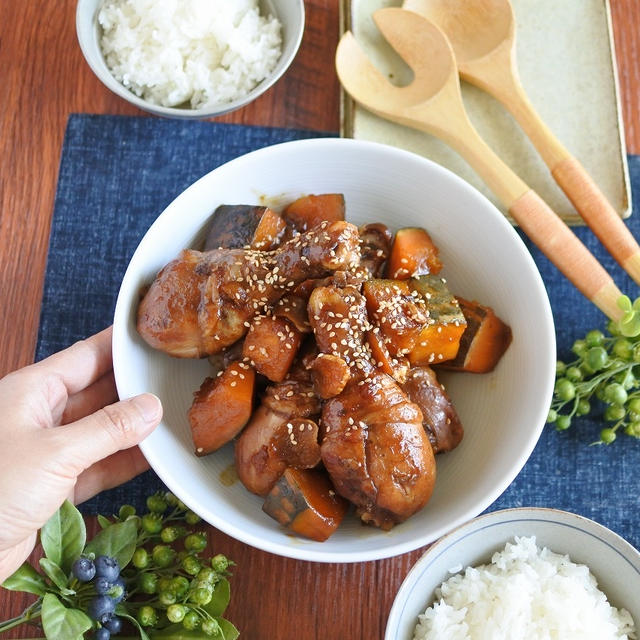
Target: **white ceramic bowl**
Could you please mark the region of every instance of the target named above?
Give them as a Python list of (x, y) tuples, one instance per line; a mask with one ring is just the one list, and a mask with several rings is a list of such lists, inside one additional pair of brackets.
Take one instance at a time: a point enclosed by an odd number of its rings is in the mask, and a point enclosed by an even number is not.
[[(555, 375), (555, 346), (553, 322), (546, 291), (529, 252), (504, 216), (471, 186), (447, 170), (419, 156), (384, 145), (345, 139), (318, 139), (292, 142), (261, 149), (225, 164), (196, 182), (167, 207), (145, 235), (134, 255), (122, 283), (115, 312), (113, 350), (117, 385), (121, 398), (151, 390), (163, 400), (165, 415), (162, 425), (141, 445), (150, 464), (169, 488), (213, 526), (249, 544), (277, 554), (314, 561), (345, 562), (370, 560), (400, 554), (427, 544), (483, 511), (504, 491), (526, 462), (545, 422)], [(513, 329), (513, 342), (495, 371), (486, 375), (452, 374), (442, 376), (466, 429), (465, 439), (455, 451), (438, 456), (438, 478), (432, 499), (422, 511), (388, 533), (361, 525), (354, 516), (347, 517), (336, 534), (322, 544), (290, 536), (261, 510), (262, 500), (246, 491), (240, 483), (224, 487), (219, 476), (233, 461), (232, 444), (206, 458), (195, 458), (186, 414), (195, 391), (209, 372), (208, 361), (177, 360), (148, 347), (136, 334), (135, 317), (139, 290), (184, 247), (198, 247), (211, 212), (220, 204), (257, 203), (266, 195), (272, 204), (287, 203), (304, 193), (340, 192), (345, 194), (348, 219), (357, 224), (380, 221), (394, 228), (424, 225), (440, 248), (444, 275), (454, 293), (490, 305)]]
[(104, 0), (78, 0), (76, 12), (76, 30), (79, 43), (84, 56), (91, 69), (106, 87), (124, 99), (141, 109), (159, 116), (188, 119), (200, 119), (218, 116), (246, 105), (268, 90), (285, 72), (293, 61), (300, 45), (304, 31), (305, 19), (304, 0), (259, 0), (262, 15), (275, 15), (282, 24), (282, 54), (272, 73), (244, 97), (203, 109), (174, 108), (157, 105), (140, 98), (115, 79), (106, 65), (99, 42), (100, 36), (100, 28), (97, 18), (98, 10)]
[(418, 617), (435, 599), (434, 589), (452, 575), (448, 569), (488, 563), (493, 553), (502, 550), (507, 542), (513, 541), (514, 536), (526, 537), (535, 536), (538, 547), (547, 547), (558, 554), (568, 554), (573, 562), (587, 565), (597, 580), (599, 589), (604, 592), (613, 606), (627, 609), (634, 619), (637, 629), (640, 621), (640, 553), (622, 538), (600, 524), (578, 515), (554, 509), (530, 508), (519, 508), (497, 511), (477, 518), (461, 526), (431, 546), (415, 565), (405, 579), (396, 597), (389, 616), (384, 640), (412, 640)]

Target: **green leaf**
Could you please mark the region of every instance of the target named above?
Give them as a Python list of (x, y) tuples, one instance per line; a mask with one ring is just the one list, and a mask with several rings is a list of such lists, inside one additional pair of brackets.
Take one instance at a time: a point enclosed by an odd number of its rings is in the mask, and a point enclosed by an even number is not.
[(217, 621), (222, 629), (224, 640), (236, 640), (240, 634), (236, 627), (229, 621), (223, 618), (216, 618)]
[(96, 557), (100, 555), (105, 555), (113, 557), (117, 559), (122, 570), (130, 561), (136, 548), (137, 534), (137, 526), (134, 520), (112, 524), (98, 532), (94, 538), (89, 542), (85, 548), (85, 553), (94, 553)]
[(150, 640), (149, 636), (144, 629), (139, 623), (137, 619), (127, 613), (123, 612), (122, 607), (117, 607), (116, 612), (118, 616), (127, 620), (134, 626), (136, 627), (140, 635), (140, 640)]
[(632, 311), (632, 305), (631, 301), (629, 297), (624, 294), (617, 299), (616, 303), (619, 308), (624, 311)]
[(633, 310), (636, 311), (640, 311), (640, 297), (638, 298), (636, 298), (632, 305)]
[(226, 578), (222, 578), (215, 586), (211, 601), (203, 607), (211, 617), (217, 617), (222, 616), (228, 605), (230, 600), (230, 586), (229, 582)]
[(65, 501), (54, 515), (42, 527), (40, 535), (42, 544), (46, 557), (59, 566), (65, 573), (69, 573), (73, 562), (81, 555), (86, 539), (86, 528), (81, 514), (69, 501)]
[(71, 595), (76, 592), (68, 588), (68, 577), (56, 563), (47, 558), (41, 558), (39, 562), (40, 566), (45, 573), (58, 588), (63, 595)]
[(85, 632), (93, 627), (92, 621), (85, 613), (78, 609), (69, 609), (63, 606), (55, 595), (49, 593), (44, 596), (42, 605), (41, 616), (43, 626), (46, 637), (50, 640), (80, 640)]
[(110, 520), (104, 516), (100, 514), (97, 515), (97, 520), (101, 528), (104, 529), (111, 525), (112, 524)]
[(205, 637), (201, 630), (187, 630), (180, 624), (174, 623), (169, 625), (161, 630), (149, 630), (149, 638), (152, 640), (158, 639), (167, 640), (203, 640)]
[(46, 592), (46, 584), (43, 576), (36, 571), (29, 563), (25, 562), (10, 576), (2, 583), (2, 587), (9, 590), (16, 591), (22, 591), (34, 594), (42, 597)]

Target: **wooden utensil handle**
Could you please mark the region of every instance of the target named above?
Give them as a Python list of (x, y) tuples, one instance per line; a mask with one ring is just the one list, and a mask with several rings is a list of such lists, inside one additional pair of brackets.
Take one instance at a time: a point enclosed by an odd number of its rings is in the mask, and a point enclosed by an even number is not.
[(636, 282), (640, 285), (640, 246), (623, 221), (577, 159), (569, 155), (552, 168), (553, 177), (571, 201), (586, 223), (611, 254)]
[(528, 236), (563, 274), (571, 281), (582, 294), (590, 300), (610, 318), (614, 320), (620, 320), (623, 311), (617, 306), (617, 300), (623, 295), (603, 267), (571, 230), (533, 190), (529, 190), (514, 202), (509, 209), (510, 214)]

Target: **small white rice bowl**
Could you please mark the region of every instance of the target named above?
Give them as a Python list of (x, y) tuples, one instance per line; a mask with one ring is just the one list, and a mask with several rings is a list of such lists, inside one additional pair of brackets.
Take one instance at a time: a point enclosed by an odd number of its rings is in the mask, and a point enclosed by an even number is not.
[(135, 94), (153, 104), (168, 107), (189, 104), (192, 109), (206, 109), (214, 105), (231, 102), (245, 96), (273, 72), (282, 54), (281, 24), (276, 17), (260, 15), (257, 0), (104, 0), (98, 15), (98, 21), (102, 31), (100, 45), (107, 66), (116, 79)]
[(414, 640), (468, 640), (474, 638), (516, 640), (554, 638), (579, 638), (583, 640), (626, 640), (636, 638), (634, 621), (628, 611), (611, 606), (603, 592), (598, 589), (596, 580), (587, 566), (573, 563), (567, 555), (557, 554), (545, 547), (540, 550), (533, 537), (515, 537), (515, 543), (508, 542), (504, 549), (494, 554), (489, 564), (466, 568), (464, 572), (452, 576), (436, 589), (436, 602), (420, 616), (414, 634)]

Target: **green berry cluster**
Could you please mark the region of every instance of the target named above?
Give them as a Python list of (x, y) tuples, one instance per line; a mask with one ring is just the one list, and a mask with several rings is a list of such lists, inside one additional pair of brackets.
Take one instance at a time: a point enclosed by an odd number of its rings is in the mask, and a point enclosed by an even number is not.
[(576, 340), (571, 348), (577, 359), (569, 363), (558, 361), (556, 367), (556, 379), (553, 398), (547, 421), (555, 425), (557, 430), (565, 430), (570, 427), (574, 418), (587, 415), (591, 412), (594, 401), (604, 404), (604, 420), (610, 424), (601, 430), (596, 444), (612, 444), (620, 431), (634, 438), (640, 438), (640, 337), (634, 336), (619, 324), (610, 322), (605, 333), (599, 330), (589, 331), (583, 339)]
[(221, 554), (206, 558), (203, 554), (208, 544), (206, 532), (189, 528), (199, 522), (200, 518), (169, 492), (154, 494), (147, 499), (148, 512), (139, 517), (132, 506), (126, 504), (120, 509), (119, 518), (136, 519), (139, 530), (136, 548), (131, 559), (132, 570), (129, 577), (132, 582), (128, 606), (137, 610), (135, 617), (142, 627), (161, 629), (171, 624), (181, 624), (183, 628), (191, 631), (200, 630), (204, 636), (223, 639), (224, 635), (219, 621), (218, 606), (214, 601), (216, 590), (229, 574), (229, 568), (233, 563)]

